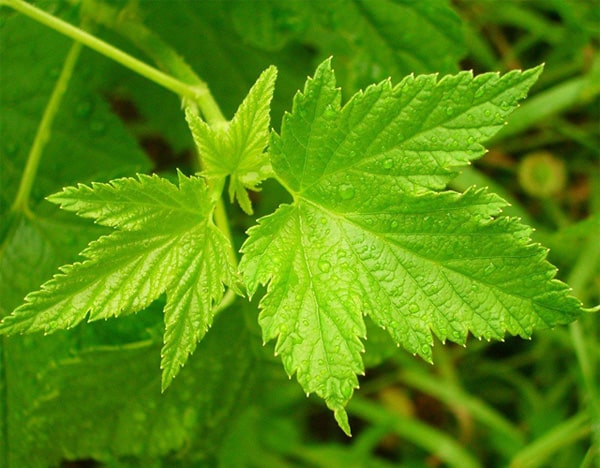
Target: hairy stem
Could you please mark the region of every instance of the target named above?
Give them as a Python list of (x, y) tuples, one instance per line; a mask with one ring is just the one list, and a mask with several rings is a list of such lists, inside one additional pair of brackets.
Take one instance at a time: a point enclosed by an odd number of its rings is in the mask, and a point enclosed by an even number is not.
[(43, 151), (50, 137), (50, 130), (61, 103), (82, 48), (81, 43), (75, 42), (71, 47), (67, 55), (60, 74), (53, 90), (48, 104), (45, 109), (40, 123), (37, 129), (34, 139), (20, 183), (16, 197), (11, 207), (11, 212), (16, 213), (20, 212), (30, 215), (28, 205), (31, 192)]

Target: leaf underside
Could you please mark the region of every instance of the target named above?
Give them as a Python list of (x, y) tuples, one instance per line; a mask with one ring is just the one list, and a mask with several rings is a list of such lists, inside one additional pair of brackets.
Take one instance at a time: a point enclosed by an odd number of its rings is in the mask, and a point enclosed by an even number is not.
[(252, 295), (260, 284), (268, 284), (259, 319), (265, 341), (277, 339), (276, 348), (289, 375), (294, 374), (307, 393), (317, 392), (334, 412), (339, 425), (349, 433), (345, 406), (358, 386), (357, 374), (363, 373), (361, 338), (366, 339), (365, 314), (388, 332), (397, 344), (431, 362), (433, 337), (464, 344), (470, 331), (477, 338), (502, 339), (506, 333), (529, 337), (534, 330), (572, 321), (581, 309), (578, 301), (568, 295), (568, 287), (554, 278), (556, 269), (546, 261), (546, 250), (530, 241), (530, 230), (517, 220), (498, 216), (506, 202), (483, 189), (471, 189), (463, 194), (444, 190), (458, 168), (485, 153), (481, 143), (498, 131), (541, 72), (541, 67), (499, 75), (490, 73), (474, 77), (469, 71), (438, 79), (437, 75), (408, 76), (395, 87), (387, 80), (353, 96), (343, 107), (330, 62), (326, 60), (295, 98), (292, 113), (284, 116), (280, 135), (273, 134), (269, 152), (275, 175), (294, 196), (294, 202), (259, 220), (259, 225), (250, 229), (240, 266), (248, 290)]
[(210, 326), (213, 319), (213, 305), (222, 298), (224, 285), (235, 286), (235, 272), (227, 257), (228, 241), (210, 221), (212, 209), (204, 179), (196, 177), (187, 177), (179, 173), (179, 187), (158, 176), (139, 175), (137, 180), (132, 178), (116, 179), (107, 184), (95, 183), (90, 187), (83, 185), (66, 189), (48, 199), (85, 218), (93, 218), (99, 224), (116, 228), (112, 233), (93, 242), (81, 253), (85, 260), (61, 268), (61, 272), (35, 292), (28, 294), (23, 304), (0, 323), (0, 332), (7, 334), (41, 331), (48, 333), (60, 329), (71, 328), (86, 318), (90, 321), (137, 312), (147, 307), (162, 294), (166, 294), (164, 347), (162, 351), (163, 389), (167, 387)]

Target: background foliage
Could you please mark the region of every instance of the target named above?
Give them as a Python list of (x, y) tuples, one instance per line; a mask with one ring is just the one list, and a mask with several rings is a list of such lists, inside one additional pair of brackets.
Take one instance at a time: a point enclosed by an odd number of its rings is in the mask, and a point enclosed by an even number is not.
[[(366, 376), (348, 409), (354, 431), (353, 440), (343, 435), (320, 400), (304, 397), (296, 383), (287, 380), (270, 344), (262, 348), (256, 306), (240, 300), (220, 315), (169, 390), (161, 396), (159, 369), (164, 299), (135, 316), (80, 326), (70, 332), (0, 339), (0, 466), (215, 466), (393, 466), (436, 466), (443, 462), (460, 466), (591, 466), (599, 460), (598, 407), (596, 364), (599, 354), (597, 317), (589, 316), (567, 327), (536, 334), (531, 341), (509, 338), (504, 344), (469, 340), (467, 347), (435, 345), (435, 367), (398, 351), (378, 329), (369, 330)], [(460, 191), (471, 185), (488, 186), (512, 202), (511, 212), (537, 228), (534, 239), (551, 248), (550, 260), (561, 268), (559, 274), (587, 306), (599, 302), (600, 218), (599, 127), (600, 61), (597, 56), (600, 13), (596, 0), (506, 2), (434, 1), (222, 2), (37, 2), (39, 6), (160, 67), (169, 67), (151, 46), (152, 40), (164, 40), (206, 81), (227, 117), (231, 116), (260, 72), (273, 63), (279, 68), (270, 121), (276, 129), (295, 92), (320, 61), (331, 56), (342, 89), (349, 94), (388, 75), (397, 83), (408, 73), (507, 70), (546, 63), (545, 71), (525, 104), (510, 117), (510, 124), (487, 145), (491, 152), (452, 182)], [(0, 8), (0, 219), (0, 317), (8, 314), (61, 265), (73, 261), (88, 241), (106, 231), (53, 208), (44, 198), (66, 186), (147, 171), (174, 174), (175, 167), (190, 172), (194, 144), (177, 100), (168, 92), (92, 51), (82, 50), (45, 147), (27, 210), (15, 214), (11, 209), (36, 130), (71, 44), (68, 39), (4, 6)], [(269, 213), (289, 196), (269, 181), (254, 198), (255, 218)], [(253, 220), (233, 206), (229, 213), (239, 245)]]

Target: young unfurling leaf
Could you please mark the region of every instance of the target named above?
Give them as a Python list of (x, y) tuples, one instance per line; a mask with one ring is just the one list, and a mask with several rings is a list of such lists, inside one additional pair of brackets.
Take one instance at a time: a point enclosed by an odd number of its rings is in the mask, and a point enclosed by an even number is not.
[(204, 174), (210, 178), (221, 178), (230, 177), (229, 188), (230, 201), (237, 199), (240, 206), (247, 214), (252, 214), (252, 206), (246, 190), (258, 191), (258, 185), (266, 178), (270, 176), (272, 171), (265, 150), (268, 141), (270, 120), (269, 111), (277, 72), (275, 67), (271, 66), (263, 72), (240, 106), (233, 119), (223, 126), (209, 126), (188, 108), (186, 112), (186, 117), (204, 165)]

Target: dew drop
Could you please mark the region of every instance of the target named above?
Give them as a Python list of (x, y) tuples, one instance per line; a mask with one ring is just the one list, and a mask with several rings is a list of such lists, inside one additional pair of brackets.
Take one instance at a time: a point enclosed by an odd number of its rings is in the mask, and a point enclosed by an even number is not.
[(410, 313), (415, 313), (419, 311), (419, 306), (415, 303), (411, 303), (408, 308)]
[(339, 196), (344, 200), (349, 200), (353, 198), (355, 194), (355, 190), (353, 186), (349, 184), (342, 184), (338, 189)]
[(472, 137), (467, 138), (469, 139), (467, 140), (468, 144), (471, 144), (475, 143), (475, 138), (471, 136)]
[(393, 167), (394, 163), (392, 159), (390, 157), (383, 162), (383, 167), (386, 169), (390, 169)]
[(329, 261), (322, 259), (318, 261), (318, 266), (321, 271), (325, 273), (329, 272), (331, 268), (331, 264)]
[(398, 221), (394, 220), (391, 223), (391, 228), (394, 229), (398, 228), (399, 224)]
[(446, 113), (448, 116), (452, 116), (454, 113), (454, 109), (453, 107), (450, 107), (446, 108)]

